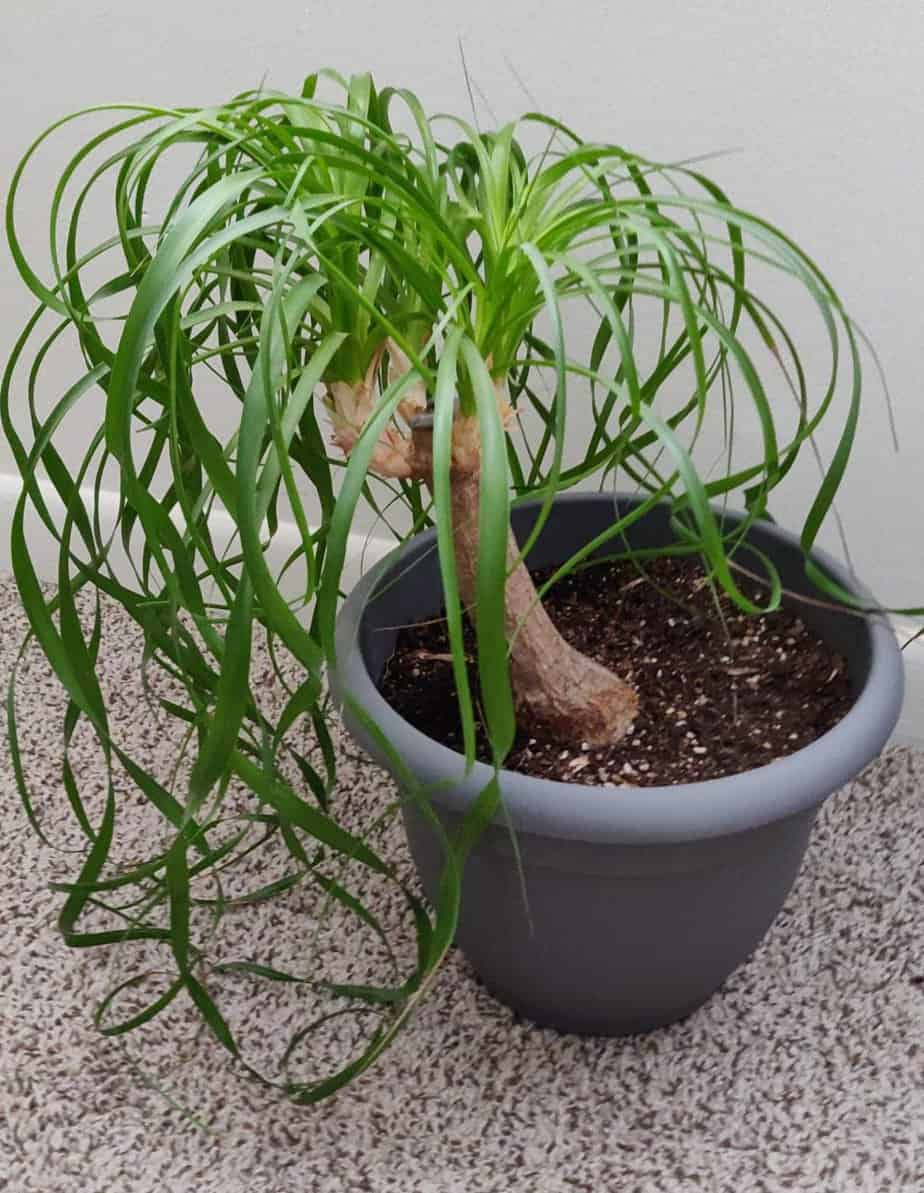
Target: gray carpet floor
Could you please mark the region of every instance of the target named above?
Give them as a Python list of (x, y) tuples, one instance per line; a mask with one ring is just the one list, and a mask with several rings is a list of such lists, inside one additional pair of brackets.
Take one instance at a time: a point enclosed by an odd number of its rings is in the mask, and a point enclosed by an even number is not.
[[(5, 742), (0, 755), (0, 1120), (0, 1188), (15, 1193), (521, 1193), (682, 1193), (703, 1190), (713, 1193), (894, 1193), (924, 1190), (924, 984), (924, 755), (893, 749), (826, 806), (792, 897), (763, 945), (706, 1006), (684, 1023), (639, 1039), (569, 1038), (519, 1020), (484, 993), (460, 957), (453, 957), (429, 1001), (381, 1062), (346, 1092), (317, 1108), (296, 1108), (239, 1075), (182, 1003), (128, 1040), (100, 1037), (92, 1027), (92, 1008), (125, 971), (126, 961), (64, 948), (53, 925), (59, 899), (46, 884), (74, 875), (77, 856), (44, 847), (28, 830), (14, 790)], [(227, 957), (261, 954), (274, 964), (304, 965), (309, 943), (342, 974), (356, 974), (375, 956), (361, 934), (298, 896), (226, 916), (222, 926)], [(59, 846), (78, 846), (51, 764), (60, 746), (46, 726), (61, 700), (40, 659), (28, 656), (18, 708), (41, 822)], [(216, 991), (227, 1017), (267, 1073), (303, 1015), (297, 989), (230, 979)], [(115, 620), (104, 673), (119, 733), (167, 776), (178, 740), (144, 711), (131, 658), (132, 635)], [(360, 816), (384, 804), (390, 791), (381, 773), (341, 743), (343, 784)], [(5, 681), (23, 626), (13, 587), (0, 581), (0, 677)], [(118, 825), (122, 857), (145, 856), (155, 831), (142, 804), (129, 801)], [(91, 801), (103, 788), (99, 757), (77, 735), (74, 766)], [(333, 1062), (347, 1041), (336, 1029), (316, 1043), (312, 1063)], [(195, 1124), (169, 1101), (196, 1110)]]

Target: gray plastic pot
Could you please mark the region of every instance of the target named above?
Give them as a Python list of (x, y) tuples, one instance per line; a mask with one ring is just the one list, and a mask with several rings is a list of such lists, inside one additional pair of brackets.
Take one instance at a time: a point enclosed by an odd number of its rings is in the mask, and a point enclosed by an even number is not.
[[(621, 1034), (646, 1031), (682, 1018), (704, 1003), (757, 946), (780, 910), (800, 867), (815, 817), (824, 800), (877, 756), (896, 724), (902, 702), (903, 672), (900, 653), (887, 621), (799, 605), (800, 616), (847, 659), (856, 702), (842, 721), (816, 742), (792, 755), (741, 775), (672, 787), (616, 789), (558, 783), (504, 771), (500, 782), (507, 815), (516, 832), (525, 878), (528, 910), (507, 824), (499, 818), (480, 838), (466, 866), (457, 942), (490, 991), (539, 1024), (582, 1033)], [(422, 784), (441, 784), (431, 797), (444, 824), (454, 827), (491, 774), (479, 763), (466, 777), (462, 757), (417, 731), (388, 705), (375, 687), (396, 640), (395, 625), (438, 614), (442, 597), (433, 531), (416, 537), (367, 573), (346, 601), (339, 618), (336, 694), (348, 693), (369, 713)], [(603, 494), (569, 494), (558, 499), (529, 561), (535, 568), (559, 563), (613, 522), (614, 498)], [(751, 529), (749, 540), (774, 559), (787, 590), (810, 593), (797, 538), (763, 522)], [(441, 867), (440, 848), (410, 799), (403, 812), (409, 842), (424, 888), (433, 896)], [(667, 511), (658, 507), (629, 530), (635, 547), (663, 545), (673, 540)], [(347, 727), (362, 747), (387, 766), (358, 720), (346, 712)], [(513, 513), (514, 530), (521, 538), (534, 521), (536, 505), (523, 505)], [(860, 591), (837, 562), (819, 552), (815, 557), (845, 588)], [(631, 498), (616, 499), (623, 509), (633, 506)]]

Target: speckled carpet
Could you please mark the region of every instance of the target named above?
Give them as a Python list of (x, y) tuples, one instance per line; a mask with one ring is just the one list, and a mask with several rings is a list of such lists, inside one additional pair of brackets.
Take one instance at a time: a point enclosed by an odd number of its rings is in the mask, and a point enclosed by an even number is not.
[[(46, 884), (73, 875), (75, 857), (48, 850), (28, 831), (12, 784), (5, 742), (0, 753), (2, 884), (0, 891), (0, 1188), (15, 1193), (564, 1193), (783, 1193), (920, 1193), (924, 1184), (924, 755), (895, 749), (827, 804), (793, 895), (765, 942), (706, 1007), (682, 1024), (639, 1039), (611, 1040), (565, 1037), (518, 1020), (481, 990), (461, 958), (453, 957), (427, 1005), (378, 1065), (345, 1093), (318, 1108), (296, 1109), (240, 1075), (180, 1002), (127, 1043), (95, 1034), (91, 1009), (122, 973), (99, 953), (68, 950), (57, 939), (54, 920), (60, 898)], [(297, 965), (310, 936), (347, 973), (355, 972), (359, 936), (332, 917), (314, 924), (311, 904), (287, 899), (224, 918), (226, 956), (249, 956), (256, 938), (276, 963)], [(217, 991), (224, 1012), (267, 1069), (300, 1021), (297, 989), (231, 980)], [(40, 660), (29, 657), (19, 707), (42, 824), (64, 846), (77, 844), (55, 792), (47, 760), (59, 747), (42, 728), (58, 697)], [(117, 626), (105, 671), (118, 727), (145, 758), (168, 773), (177, 744), (139, 705), (137, 678), (128, 663), (131, 635)], [(380, 773), (341, 745), (343, 783), (360, 810), (380, 806), (388, 792)], [(4, 682), (24, 624), (10, 583), (0, 581), (0, 676)], [(145, 856), (150, 828), (141, 804), (122, 813), (120, 841), (126, 856)], [(87, 790), (103, 787), (98, 758), (76, 741), (74, 763)], [(316, 1046), (334, 1060), (345, 1041), (335, 1032)], [(163, 1095), (197, 1112), (196, 1126)]]

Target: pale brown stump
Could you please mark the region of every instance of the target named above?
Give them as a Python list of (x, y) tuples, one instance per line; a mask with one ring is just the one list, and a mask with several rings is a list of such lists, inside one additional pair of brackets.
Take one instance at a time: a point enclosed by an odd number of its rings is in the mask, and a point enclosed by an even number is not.
[[(544, 731), (565, 742), (594, 746), (617, 742), (631, 727), (639, 705), (636, 692), (630, 684), (568, 644), (560, 635), (536, 595), (536, 590), (525, 563), (516, 563), (519, 552), (514, 537), (509, 532), (507, 552), (508, 573), (505, 596), (505, 632), (511, 647), (511, 678), (520, 726), (528, 731)], [(477, 598), (477, 582), (480, 440), (477, 418), (456, 415), (452, 428), (451, 463), (452, 520), (460, 596), (466, 607), (472, 608)], [(420, 479), (429, 485), (432, 478), (432, 418), (425, 414), (426, 392), (419, 380), (408, 391), (397, 411), (411, 433), (391, 425), (381, 434), (369, 467), (381, 476)], [(359, 383), (329, 382), (326, 397), (336, 444), (349, 456), (374, 407), (377, 371), (382, 354), (387, 352), (390, 379), (406, 374), (411, 366), (402, 351), (389, 339), (372, 358), (365, 376)], [(504, 379), (495, 379), (499, 415), (506, 426), (513, 413), (506, 400)]]
[[(639, 705), (636, 692), (627, 682), (568, 644), (559, 633), (539, 600), (529, 571), (522, 561), (514, 565), (519, 553), (515, 537), (509, 532), (507, 552), (508, 570), (505, 597), (506, 636), (511, 645), (511, 677), (519, 722), (526, 731), (544, 731), (563, 741), (601, 745), (619, 741), (631, 727)], [(452, 523), (460, 598), (469, 609), (475, 605), (478, 547), (479, 473), (477, 467), (454, 467), (451, 476)], [(429, 430), (414, 428), (415, 461), (423, 476), (428, 478), (432, 437)]]

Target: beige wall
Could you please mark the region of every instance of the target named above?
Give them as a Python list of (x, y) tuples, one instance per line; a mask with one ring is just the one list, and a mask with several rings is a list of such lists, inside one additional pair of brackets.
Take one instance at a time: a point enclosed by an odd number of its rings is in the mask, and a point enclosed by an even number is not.
[[(924, 447), (920, 392), (923, 348), (920, 291), (924, 278), (924, 7), (919, 0), (839, 0), (765, 2), (709, 0), (634, 6), (596, 0), (535, 4), (522, 0), (471, 0), (464, 5), (356, 0), (346, 4), (283, 0), (254, 2), (95, 0), (2, 0), (0, 82), (4, 129), (0, 147), (0, 184), (5, 185), (16, 159), (31, 136), (65, 110), (114, 98), (198, 104), (266, 81), (274, 87), (297, 87), (308, 70), (325, 63), (346, 70), (372, 68), (380, 79), (409, 84), (432, 106), (468, 110), (456, 39), (463, 36), (472, 73), (499, 120), (529, 106), (506, 60), (511, 60), (539, 103), (593, 136), (617, 140), (664, 160), (734, 148), (708, 167), (742, 205), (756, 208), (791, 231), (827, 270), (880, 350), (894, 393), (904, 451), (892, 457), (881, 400), (871, 378), (858, 451), (841, 504), (857, 564), (884, 598), (924, 600), (924, 548), (917, 511)], [(0, 266), (0, 352), (4, 352), (28, 308), (5, 253)], [(777, 508), (792, 521), (806, 501), (811, 475), (800, 475)], [(23, 227), (27, 241), (39, 247), (46, 217), (37, 190)], [(0, 475), (11, 470), (8, 449), (0, 444)]]

